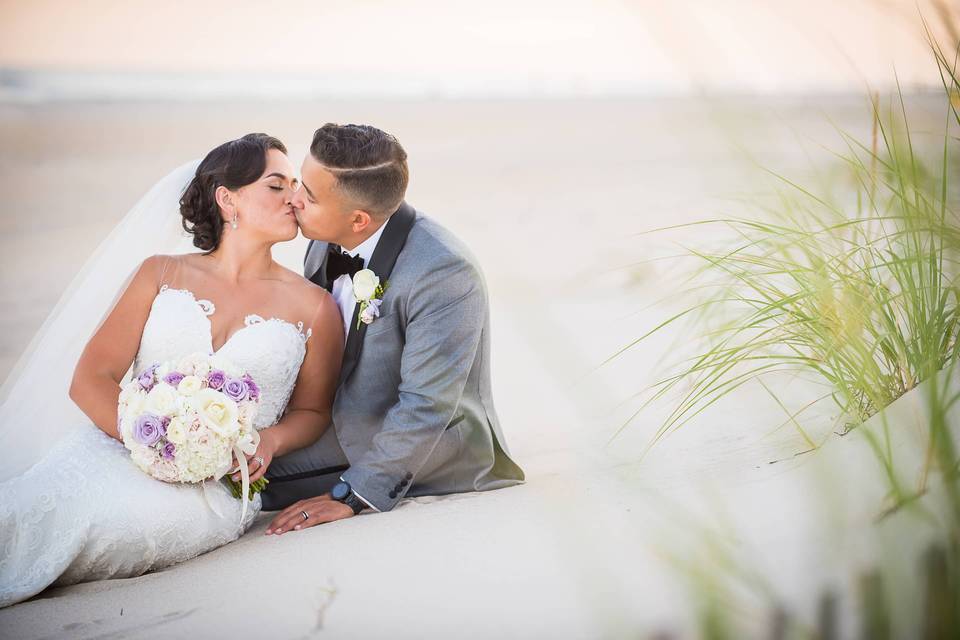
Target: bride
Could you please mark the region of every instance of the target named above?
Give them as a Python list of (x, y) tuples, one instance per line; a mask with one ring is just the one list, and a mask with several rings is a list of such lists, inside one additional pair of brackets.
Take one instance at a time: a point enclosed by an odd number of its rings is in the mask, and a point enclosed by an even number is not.
[[(328, 426), (344, 340), (341, 318), (329, 293), (272, 260), (272, 245), (294, 239), (299, 231), (290, 200), (298, 185), (284, 146), (277, 138), (252, 133), (213, 149), (197, 167), (184, 191), (184, 178), (168, 177), (165, 189), (176, 186), (183, 226), (202, 253), (152, 256), (143, 261), (82, 351), (69, 384), (69, 396), (87, 418), (71, 426), (68, 409), (48, 407), (59, 402), (58, 394), (31, 396), (23, 377), (42, 384), (44, 366), (53, 369), (64, 354), (45, 354), (57, 344), (57, 331), (45, 333), (26, 367), (11, 374), (14, 386), (0, 413), (0, 431), (15, 432), (27, 450), (30, 438), (49, 432), (63, 434), (29, 470), (0, 484), (0, 607), (34, 596), (48, 586), (137, 575), (192, 558), (236, 539), (249, 527), (261, 504), (257, 494), (240, 523), (241, 505), (224, 483), (169, 484), (150, 478), (134, 465), (117, 432), (117, 409), (120, 384), (131, 369), (134, 376), (154, 362), (174, 360), (196, 352), (221, 354), (251, 374), (262, 389), (256, 425), (261, 437), (256, 452), (247, 458), (251, 482), (263, 477), (273, 458), (315, 442)], [(135, 245), (153, 226), (126, 227), (121, 235)], [(62, 312), (55, 321), (70, 328), (71, 316)], [(16, 457), (8, 443), (0, 442), (5, 458)], [(159, 217), (150, 203), (146, 216)], [(89, 282), (88, 292), (102, 283)]]

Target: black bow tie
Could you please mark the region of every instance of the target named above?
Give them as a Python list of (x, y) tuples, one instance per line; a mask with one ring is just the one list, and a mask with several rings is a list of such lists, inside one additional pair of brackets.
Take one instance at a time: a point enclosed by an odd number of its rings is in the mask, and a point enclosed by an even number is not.
[(364, 268), (364, 259), (359, 256), (352, 257), (345, 253), (342, 253), (339, 247), (332, 245), (328, 247), (328, 253), (326, 267), (326, 273), (328, 285), (332, 287), (336, 279), (345, 274), (349, 275), (352, 279), (353, 275)]

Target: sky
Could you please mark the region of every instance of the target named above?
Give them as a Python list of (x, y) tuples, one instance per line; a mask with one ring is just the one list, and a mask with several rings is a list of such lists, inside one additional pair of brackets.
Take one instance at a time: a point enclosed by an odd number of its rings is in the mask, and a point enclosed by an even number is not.
[(241, 93), (281, 89), (290, 93), (529, 94), (584, 95), (711, 92), (790, 93), (817, 91), (861, 91), (865, 85), (882, 89), (892, 85), (894, 67), (904, 86), (936, 86), (939, 80), (923, 35), (919, 12), (947, 39), (934, 0), (907, 1), (893, 0), (674, 0), (667, 2), (648, 0), (488, 0), (482, 3), (435, 0), (272, 1), (224, 0), (146, 2), (142, 0), (0, 0), (0, 84), (65, 92), (165, 91), (182, 82), (217, 93)]

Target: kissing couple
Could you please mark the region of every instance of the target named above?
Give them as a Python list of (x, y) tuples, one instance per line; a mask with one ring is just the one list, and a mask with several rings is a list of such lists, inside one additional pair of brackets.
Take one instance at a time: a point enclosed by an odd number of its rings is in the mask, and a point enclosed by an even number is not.
[[(6, 468), (30, 463), (29, 469), (0, 482), (0, 607), (20, 602), (53, 585), (135, 576), (192, 558), (239, 538), (260, 510), (277, 511), (265, 533), (280, 536), (336, 520), (393, 509), (403, 497), (489, 490), (522, 483), (524, 474), (508, 453), (491, 395), (488, 297), (481, 271), (466, 247), (445, 228), (404, 201), (408, 180), (407, 154), (395, 137), (371, 126), (327, 124), (317, 130), (298, 177), (281, 140), (258, 132), (226, 143), (161, 180), (121, 222), (78, 277), (12, 374), (12, 387), (0, 410), (0, 433), (18, 447), (3, 446)], [(204, 392), (211, 394), (210, 416), (232, 416), (256, 399), (249, 441), (227, 457), (226, 475), (192, 483), (169, 481), (188, 473), (177, 452), (197, 448), (190, 465), (201, 463), (208, 443), (199, 422), (180, 424), (179, 414)], [(300, 234), (310, 239), (302, 276), (274, 262), (271, 248)], [(129, 276), (111, 306), (96, 302), (98, 291), (111, 286), (124, 263)], [(231, 386), (211, 372), (209, 363), (230, 362), (245, 380)], [(198, 252), (164, 253), (186, 230)], [(142, 417), (161, 404), (175, 411), (155, 424)], [(145, 454), (173, 475), (145, 474)], [(176, 372), (163, 363), (187, 362)], [(140, 415), (134, 428), (124, 412)], [(236, 400), (223, 400), (214, 387)]]

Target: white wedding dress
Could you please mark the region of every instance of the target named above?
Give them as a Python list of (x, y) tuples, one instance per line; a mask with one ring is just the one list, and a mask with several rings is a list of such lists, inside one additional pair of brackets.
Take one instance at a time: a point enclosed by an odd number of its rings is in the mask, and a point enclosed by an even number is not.
[[(109, 578), (135, 576), (192, 558), (238, 538), (247, 529), (260, 509), (260, 495), (255, 495), (241, 524), (241, 504), (223, 483), (209, 481), (206, 486), (163, 483), (144, 474), (133, 463), (123, 445), (88, 422), (72, 429), (46, 456), (25, 473), (0, 484), (0, 608), (23, 600), (51, 586)], [(276, 423), (289, 400), (305, 354), (310, 331), (286, 321), (250, 315), (218, 352), (249, 373), (261, 387), (261, 401), (255, 424), (258, 430)], [(135, 374), (155, 362), (178, 359), (196, 352), (213, 353), (210, 316), (216, 309), (210, 301), (196, 299), (190, 291), (162, 286), (153, 301), (133, 368)]]

